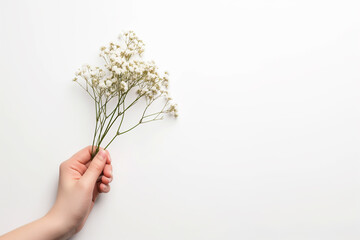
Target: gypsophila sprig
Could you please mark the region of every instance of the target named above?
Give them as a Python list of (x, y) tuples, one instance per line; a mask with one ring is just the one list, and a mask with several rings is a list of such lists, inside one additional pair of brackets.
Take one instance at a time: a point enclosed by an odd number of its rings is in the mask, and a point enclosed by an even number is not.
[[(177, 118), (178, 114), (177, 106), (168, 95), (169, 80), (169, 76), (168, 72), (160, 73), (154, 61), (143, 61), (144, 42), (138, 38), (133, 31), (128, 31), (120, 34), (117, 41), (110, 42), (108, 46), (102, 46), (100, 49), (100, 56), (104, 61), (104, 67), (85, 65), (76, 71), (74, 81), (78, 83), (91, 97), (95, 103), (95, 107), (96, 119), (94, 135), (92, 143), (93, 149), (92, 154), (93, 156), (97, 153), (105, 138), (111, 129), (116, 128), (116, 132), (109, 142), (105, 145), (105, 149), (111, 144), (116, 137), (125, 133), (133, 129), (142, 124), (163, 119), (166, 113)], [(140, 119), (127, 129), (121, 129), (123, 124), (126, 112), (137, 103), (141, 99), (145, 99), (146, 103), (142, 112)], [(164, 101), (160, 109), (149, 113), (149, 107), (156, 101), (161, 99)], [(129, 103), (126, 101), (129, 96), (130, 91), (136, 92), (136, 97)], [(109, 108), (111, 102), (115, 102), (115, 107)]]

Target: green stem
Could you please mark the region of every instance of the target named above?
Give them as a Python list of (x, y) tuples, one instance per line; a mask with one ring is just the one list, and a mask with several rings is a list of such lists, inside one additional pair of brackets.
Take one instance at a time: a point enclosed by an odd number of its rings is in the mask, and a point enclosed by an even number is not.
[(92, 144), (92, 149), (91, 154), (93, 157), (94, 149), (94, 145), (97, 132), (98, 118), (98, 114), (96, 101), (95, 100), (95, 105), (96, 117), (96, 121), (94, 133)]

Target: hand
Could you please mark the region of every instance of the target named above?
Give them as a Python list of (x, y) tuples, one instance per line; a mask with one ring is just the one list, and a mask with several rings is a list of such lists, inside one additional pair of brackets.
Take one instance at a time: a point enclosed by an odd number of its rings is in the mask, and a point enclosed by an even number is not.
[(81, 230), (86, 220), (94, 205), (99, 193), (106, 193), (110, 191), (110, 186), (109, 184), (112, 180), (112, 168), (110, 155), (107, 150), (100, 149), (92, 161), (91, 156), (92, 147), (90, 146), (78, 152), (68, 160), (63, 162), (60, 166), (60, 171), (57, 198), (53, 207), (47, 215), (51, 219), (58, 219), (60, 226), (63, 226), (65, 231), (72, 235)]
[(109, 183), (112, 181), (112, 170), (110, 154), (101, 148), (92, 161), (91, 158), (92, 147), (89, 146), (78, 152), (68, 160), (64, 162), (60, 165), (60, 173), (57, 197), (54, 205), (50, 211), (43, 217), (8, 233), (0, 237), (0, 240), (11, 240), (15, 239), (30, 240), (58, 240), (67, 239), (76, 233), (81, 230), (93, 206), (95, 201), (100, 193), (106, 193), (110, 191)]

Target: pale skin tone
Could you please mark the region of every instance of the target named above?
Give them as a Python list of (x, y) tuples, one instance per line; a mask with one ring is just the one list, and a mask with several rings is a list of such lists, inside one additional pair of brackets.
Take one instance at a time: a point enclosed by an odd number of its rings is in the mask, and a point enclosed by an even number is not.
[(110, 183), (112, 180), (112, 170), (111, 159), (108, 151), (101, 149), (92, 161), (91, 158), (91, 146), (83, 149), (61, 164), (60, 169), (57, 197), (53, 206), (45, 216), (28, 224), (18, 228), (0, 237), (0, 240), (13, 240), (17, 239), (28, 240), (59, 240), (68, 239), (81, 230), (85, 223), (100, 193), (106, 193), (110, 191)]

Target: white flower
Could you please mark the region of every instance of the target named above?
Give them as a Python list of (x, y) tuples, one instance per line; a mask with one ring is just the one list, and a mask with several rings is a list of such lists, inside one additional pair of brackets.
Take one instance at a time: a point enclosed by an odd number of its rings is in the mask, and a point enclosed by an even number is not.
[(98, 86), (99, 86), (100, 89), (105, 89), (106, 87), (105, 83), (103, 82), (105, 81), (101, 81)]
[(108, 79), (105, 83), (107, 87), (110, 87), (112, 85), (112, 81), (109, 80)]
[(91, 77), (89, 73), (87, 72), (83, 74), (84, 79), (88, 81), (89, 79), (90, 81), (90, 77)]
[(128, 84), (126, 82), (122, 81), (120, 83), (120, 90), (123, 90), (121, 91), (126, 92), (128, 89)]
[(177, 104), (176, 104), (171, 101), (168, 102), (171, 102), (169, 107), (168, 112), (174, 114), (175, 117), (179, 116), (178, 115), (178, 111)]
[(155, 95), (157, 94), (157, 89), (154, 85), (151, 89), (152, 94)]
[(99, 73), (98, 72), (97, 70), (94, 70), (90, 71), (90, 73), (91, 76), (95, 76)]
[(161, 86), (159, 91), (161, 92), (159, 93), (165, 94), (163, 95), (167, 96), (168, 92), (166, 88), (163, 86)]

